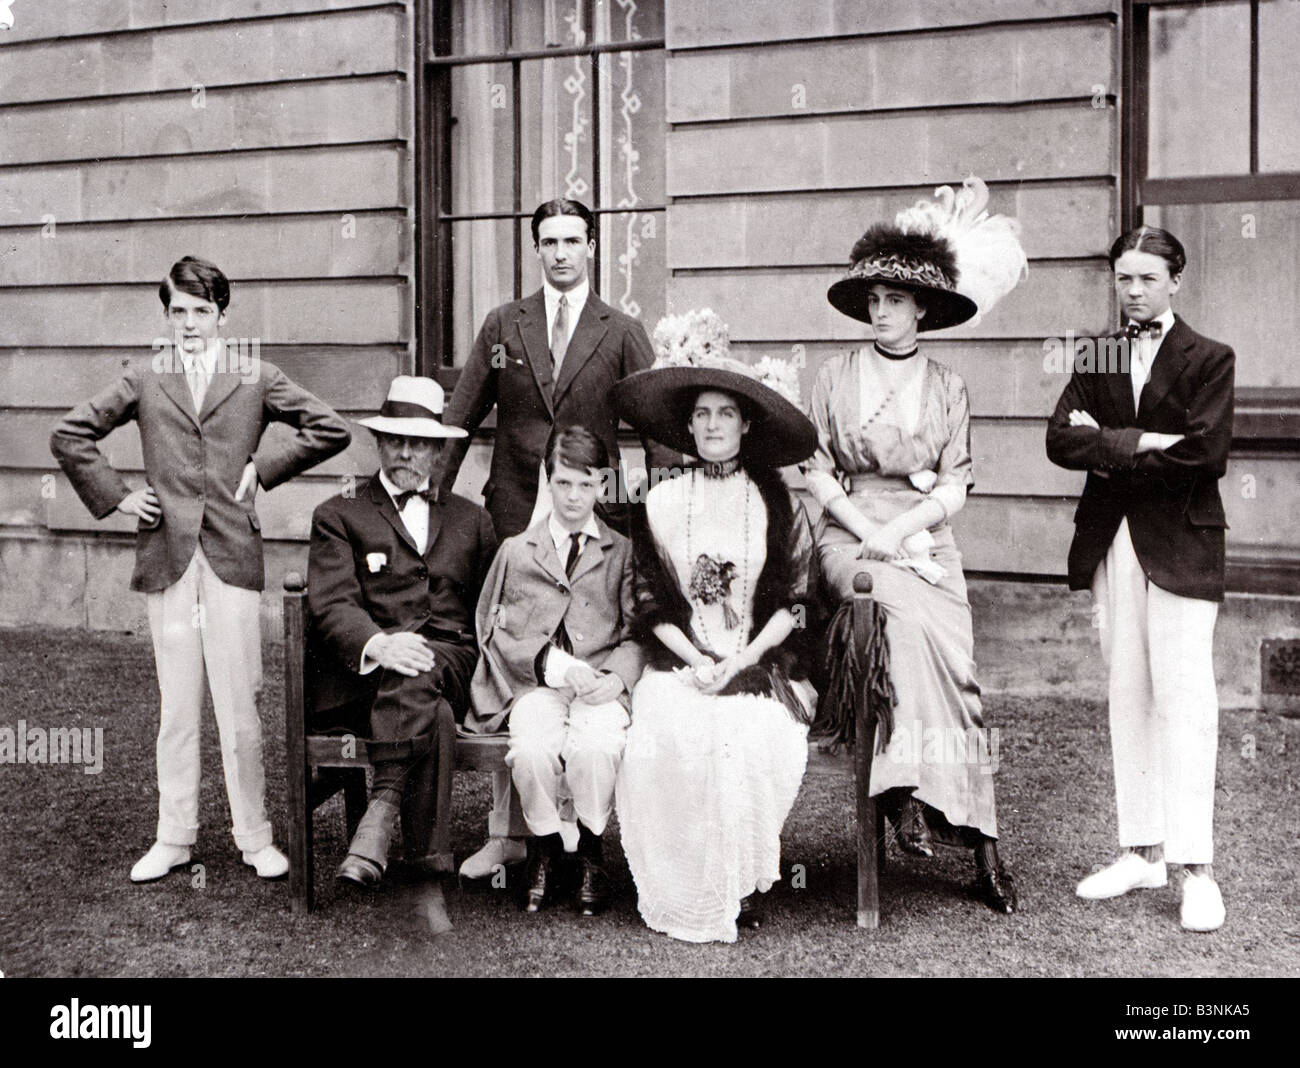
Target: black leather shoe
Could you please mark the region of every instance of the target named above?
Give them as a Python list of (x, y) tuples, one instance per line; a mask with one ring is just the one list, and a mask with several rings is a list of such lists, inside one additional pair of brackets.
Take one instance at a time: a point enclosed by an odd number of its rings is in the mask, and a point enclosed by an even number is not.
[(896, 840), (900, 848), (910, 854), (930, 858), (934, 856), (934, 852), (929, 829), (925, 821), (922, 803), (910, 796), (902, 803), (896, 826)]
[(348, 854), (337, 869), (336, 880), (344, 881), (363, 888), (370, 888), (379, 884), (383, 876), (383, 870), (371, 860), (355, 854)]
[(526, 881), (526, 890), (522, 908), (527, 914), (541, 911), (554, 897), (560, 876), (559, 859), (562, 852), (562, 841), (558, 834), (531, 839)]
[(587, 857), (580, 857), (581, 877), (576, 897), (576, 903), (579, 913), (583, 916), (594, 916), (604, 910), (608, 903), (608, 880), (601, 866)]
[(976, 884), (976, 892), (980, 898), (991, 910), (1009, 916), (1017, 911), (1018, 903), (1014, 878), (1000, 863), (996, 868), (986, 868), (978, 872)]
[(741, 899), (739, 915), (736, 922), (739, 928), (759, 929), (763, 922), (763, 916), (755, 900), (757, 894), (752, 894)]

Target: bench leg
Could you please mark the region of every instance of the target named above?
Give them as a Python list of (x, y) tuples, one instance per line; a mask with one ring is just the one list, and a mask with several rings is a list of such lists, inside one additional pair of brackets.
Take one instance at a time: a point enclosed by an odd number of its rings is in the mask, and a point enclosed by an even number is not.
[(878, 827), (878, 815), (876, 801), (869, 793), (872, 746), (869, 740), (859, 733), (854, 749), (855, 777), (855, 789), (857, 804), (856, 818), (858, 899), (857, 904), (857, 926), (875, 930), (879, 925), (879, 876), (883, 853)]
[(286, 765), (288, 778), (287, 791), (289, 862), (289, 885), (291, 910), (294, 915), (309, 913), (312, 909), (313, 865), (312, 847), (313, 837), (313, 811), (310, 796), (310, 770), (306, 763), (305, 746), (300, 728), (296, 736), (290, 731)]

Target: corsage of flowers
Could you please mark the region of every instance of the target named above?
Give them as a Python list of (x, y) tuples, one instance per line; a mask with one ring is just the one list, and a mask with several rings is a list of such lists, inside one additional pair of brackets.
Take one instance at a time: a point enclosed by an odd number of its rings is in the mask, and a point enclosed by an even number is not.
[(730, 603), (731, 584), (737, 573), (736, 564), (702, 553), (697, 559), (692, 569), (689, 585), (690, 598), (706, 605), (723, 604), (724, 622), (727, 629), (735, 629), (741, 621)]

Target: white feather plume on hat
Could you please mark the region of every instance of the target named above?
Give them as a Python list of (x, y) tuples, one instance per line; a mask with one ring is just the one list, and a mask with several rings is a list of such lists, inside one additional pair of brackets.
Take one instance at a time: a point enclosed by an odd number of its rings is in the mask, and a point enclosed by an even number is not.
[(1028, 275), (1028, 262), (1019, 238), (1020, 226), (1017, 220), (1003, 215), (990, 215), (986, 209), (989, 197), (986, 182), (972, 175), (965, 180), (959, 192), (948, 186), (937, 187), (934, 200), (921, 199), (912, 207), (896, 214), (895, 224), (906, 233), (932, 234), (946, 239), (955, 253), (958, 271), (957, 290), (975, 302), (978, 312), (969, 323), (975, 324)]

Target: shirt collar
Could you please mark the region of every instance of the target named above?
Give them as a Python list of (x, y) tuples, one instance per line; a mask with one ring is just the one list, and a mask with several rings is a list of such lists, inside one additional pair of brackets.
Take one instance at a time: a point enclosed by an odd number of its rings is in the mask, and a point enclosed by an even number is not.
[[(381, 484), (388, 493), (396, 507), (396, 499), (399, 494), (404, 492), (392, 482), (381, 468), (379, 472), (379, 477)], [(417, 488), (417, 492), (422, 492), (428, 488), (430, 484), (430, 480), (426, 478)]]
[(580, 312), (587, 300), (590, 288), (589, 279), (584, 278), (582, 282), (562, 294), (547, 281), (543, 282), (544, 299), (548, 317), (553, 315), (558, 307), (559, 301), (562, 295), (566, 297), (571, 312)]
[(221, 347), (222, 343), (220, 339), (212, 339), (198, 355), (187, 353), (183, 348), (179, 350), (183, 367), (187, 373), (194, 369), (195, 361), (208, 377), (213, 374), (217, 361), (217, 354)]
[[(564, 527), (557, 519), (553, 510), (548, 514), (547, 521), (548, 529), (552, 539), (561, 558), (567, 553), (570, 536), (573, 532)], [(600, 534), (594, 512), (578, 532), (591, 539), (599, 539)]]

